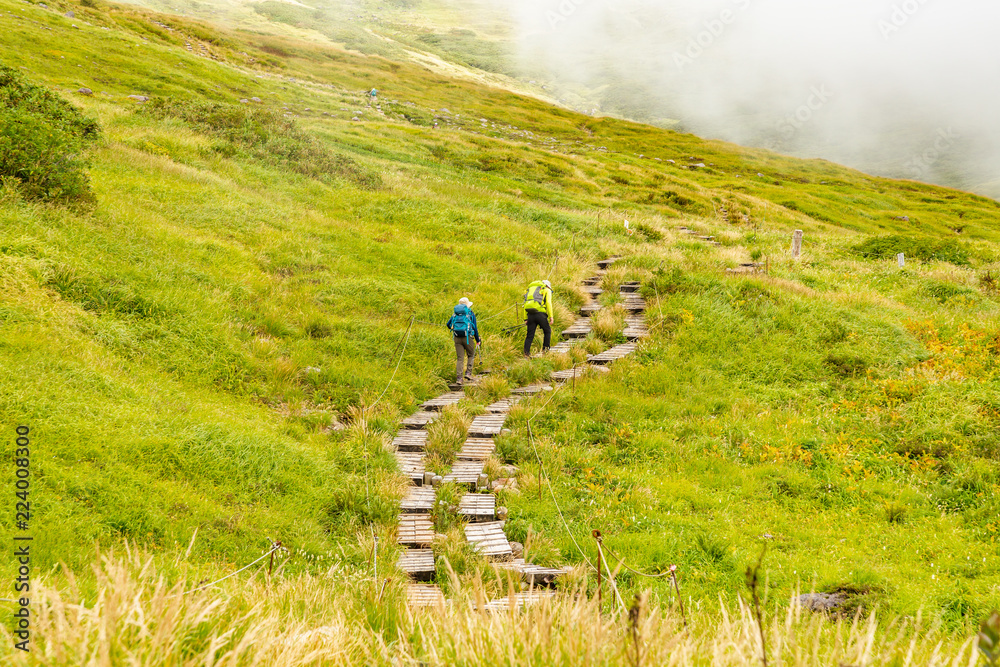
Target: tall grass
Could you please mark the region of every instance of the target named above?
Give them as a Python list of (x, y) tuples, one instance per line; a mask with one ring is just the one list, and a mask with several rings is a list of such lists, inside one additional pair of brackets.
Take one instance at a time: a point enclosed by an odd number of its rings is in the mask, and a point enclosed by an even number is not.
[[(602, 615), (594, 598), (577, 589), (542, 601), (522, 611), (482, 612), (480, 607), (493, 596), (482, 577), (455, 586), (453, 600), (445, 607), (410, 612), (398, 580), (377, 583), (354, 572), (333, 568), (319, 576), (288, 576), (279, 571), (268, 577), (266, 564), (247, 580), (230, 580), (208, 590), (182, 594), (197, 583), (182, 575), (174, 576), (180, 564), (160, 566), (154, 558), (138, 550), (103, 554), (95, 565), (93, 589), (81, 590), (70, 572), (63, 573), (64, 585), (56, 586), (50, 576), (39, 582), (33, 598), (32, 652), (14, 651), (7, 627), (2, 628), (0, 654), (8, 665), (168, 665), (205, 667), (283, 665), (563, 665), (571, 667), (625, 664), (738, 667), (760, 664), (761, 646), (752, 612), (741, 602), (691, 614), (687, 630), (668, 602), (636, 603), (631, 622), (625, 609), (606, 596)], [(807, 612), (793, 602), (765, 621), (765, 635), (772, 665), (858, 665), (881, 664), (934, 667), (974, 665), (976, 656), (975, 641), (943, 633), (940, 624), (923, 618), (893, 620), (874, 614), (852, 618), (834, 618)]]

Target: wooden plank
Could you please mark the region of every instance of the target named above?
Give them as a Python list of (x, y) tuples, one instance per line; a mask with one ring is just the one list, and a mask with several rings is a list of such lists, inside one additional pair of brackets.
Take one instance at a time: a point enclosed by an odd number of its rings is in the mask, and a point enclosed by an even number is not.
[(557, 354), (561, 354), (568, 353), (578, 341), (564, 341), (555, 345), (550, 348), (550, 353)]
[(597, 264), (602, 270), (607, 270), (610, 266), (618, 261), (621, 257), (611, 257), (606, 259), (598, 261)]
[(535, 589), (531, 591), (493, 600), (486, 604), (484, 610), (493, 613), (500, 613), (512, 611), (522, 611), (527, 608), (541, 603), (554, 597), (555, 593), (551, 591)]
[(620, 293), (637, 293), (641, 287), (641, 283), (637, 282), (630, 282), (620, 285)]
[(447, 393), (433, 399), (431, 399), (421, 404), (421, 408), (426, 411), (439, 411), (448, 406), (456, 404), (465, 398), (465, 393), (460, 391), (456, 391)]
[(454, 482), (458, 484), (467, 485), (472, 491), (476, 490), (479, 480), (479, 476), (483, 473), (484, 465), (484, 461), (466, 461), (458, 460), (454, 464), (450, 473), (443, 478), (444, 483)]
[(405, 513), (418, 513), (429, 514), (433, 509), (436, 497), (435, 489), (432, 487), (410, 487), (406, 497), (401, 501), (400, 506), (401, 511)]
[(444, 596), (439, 587), (432, 585), (424, 585), (410, 584), (407, 589), (407, 596), (408, 606), (412, 608), (429, 608), (442, 607), (446, 604)]
[(531, 586), (553, 586), (559, 578), (566, 575), (573, 568), (547, 568), (527, 563), (522, 557), (508, 562), (495, 563), (494, 567), (500, 570), (515, 572), (523, 581)]
[(467, 540), (474, 549), (489, 559), (506, 560), (512, 556), (512, 549), (503, 531), (503, 522), (466, 524), (464, 528)]
[(489, 413), (475, 417), (468, 430), (469, 437), (492, 437), (500, 434), (507, 419), (507, 415), (502, 413)]
[(486, 408), (488, 413), (503, 414), (508, 413), (521, 399), (517, 396), (513, 396), (499, 400)]
[(598, 303), (590, 303), (580, 308), (579, 314), (583, 317), (591, 317), (598, 312), (600, 312), (604, 307)]
[(429, 549), (409, 549), (402, 552), (400, 556), (397, 564), (400, 569), (411, 578), (420, 581), (426, 581), (432, 579), (435, 573), (435, 559), (433, 551)]
[(512, 393), (523, 395), (535, 395), (547, 391), (551, 391), (552, 389), (551, 385), (545, 384), (533, 384), (513, 389)]
[(634, 352), (637, 348), (636, 343), (627, 343), (610, 349), (600, 354), (588, 357), (588, 362), (595, 364), (599, 364), (604, 365), (623, 358)]
[(553, 372), (550, 377), (554, 380), (562, 382), (571, 380), (575, 378), (579, 379), (588, 374), (603, 373), (607, 373), (611, 370), (601, 366), (578, 366), (573, 369)]
[(426, 450), (428, 433), (423, 430), (401, 430), (391, 444), (396, 451), (406, 452), (421, 452)]
[(604, 290), (596, 285), (597, 284), (587, 285), (585, 283), (585, 286), (581, 288), (581, 291), (594, 297), (598, 296), (604, 293)]
[(402, 546), (413, 548), (429, 548), (433, 541), (434, 534), (432, 521), (430, 515), (422, 514), (400, 514), (397, 531), (397, 543)]
[(415, 413), (401, 422), (402, 426), (407, 429), (421, 429), (437, 420), (440, 416), (440, 412), (424, 411), (420, 411)]
[(460, 502), (458, 513), (473, 522), (487, 522), (495, 520), (496, 502), (496, 496), (492, 494), (474, 494), (470, 493), (463, 496)]
[(457, 460), (472, 461), (484, 461), (490, 457), (496, 450), (496, 446), (495, 441), (491, 438), (468, 438), (464, 444), (462, 449), (457, 456)]
[(418, 486), (422, 485), (425, 468), (424, 462), (425, 458), (425, 453), (417, 453), (397, 451), (395, 454), (401, 472), (408, 477)]
[(563, 338), (584, 338), (591, 333), (591, 323), (588, 317), (581, 317), (570, 327), (562, 332)]

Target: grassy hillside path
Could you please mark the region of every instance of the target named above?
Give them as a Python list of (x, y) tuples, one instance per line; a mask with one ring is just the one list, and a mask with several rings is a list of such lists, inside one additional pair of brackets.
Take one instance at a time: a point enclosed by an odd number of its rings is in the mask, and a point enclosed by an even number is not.
[[(396, 544), (404, 548), (397, 565), (414, 582), (429, 582), (437, 575), (433, 545), (435, 534), (432, 514), (438, 501), (436, 490), (442, 483), (454, 483), (468, 488), (458, 507), (458, 514), (467, 521), (464, 527), (466, 539), (475, 550), (493, 562), (497, 568), (512, 573), (528, 586), (528, 592), (490, 602), (486, 608), (522, 607), (545, 597), (535, 587), (552, 587), (566, 569), (541, 567), (528, 562), (517, 553), (505, 535), (506, 509), (496, 507), (496, 499), (484, 470), (486, 462), (496, 450), (495, 438), (503, 432), (510, 410), (524, 398), (554, 390), (551, 384), (532, 384), (512, 389), (511, 395), (487, 406), (485, 414), (475, 417), (468, 429), (465, 442), (450, 472), (442, 477), (426, 471), (424, 463), (428, 438), (426, 427), (438, 419), (444, 409), (464, 400), (465, 394), (457, 384), (449, 392), (423, 403), (420, 410), (401, 422), (402, 427), (392, 444), (401, 471), (411, 482), (408, 492), (401, 502)], [(648, 336), (645, 318), (645, 301), (638, 293), (639, 283), (626, 283), (620, 286), (623, 307), (627, 313), (622, 333), (628, 342), (587, 358), (586, 362), (567, 370), (553, 372), (550, 377), (558, 386), (591, 372), (609, 372), (607, 365), (634, 352), (638, 341)], [(580, 309), (577, 321), (562, 333), (564, 340), (551, 348), (551, 353), (566, 353), (591, 334), (591, 317), (605, 308), (596, 299), (604, 292), (599, 286), (608, 267), (620, 258), (614, 257), (598, 262), (599, 271), (584, 282), (584, 290), (591, 299)], [(413, 583), (408, 588), (409, 605), (418, 608), (442, 604), (445, 596), (435, 584)], [(497, 480), (502, 487), (508, 480)]]

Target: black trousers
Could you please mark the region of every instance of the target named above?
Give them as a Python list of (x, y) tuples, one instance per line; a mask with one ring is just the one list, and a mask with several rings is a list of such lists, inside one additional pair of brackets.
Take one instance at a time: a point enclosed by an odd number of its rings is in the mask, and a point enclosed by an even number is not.
[(543, 347), (543, 351), (547, 351), (551, 345), (551, 328), (546, 312), (527, 310), (527, 332), (524, 347), (524, 354), (529, 356), (534, 336), (537, 328), (540, 326), (544, 334)]

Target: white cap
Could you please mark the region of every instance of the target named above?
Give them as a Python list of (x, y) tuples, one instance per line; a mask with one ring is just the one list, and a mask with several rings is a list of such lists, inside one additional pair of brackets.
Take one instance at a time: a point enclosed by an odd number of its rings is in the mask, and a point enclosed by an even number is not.
[(464, 305), (470, 308), (474, 305), (473, 304), (468, 298), (464, 297), (462, 297), (459, 301), (459, 305)]
[(551, 282), (548, 280), (543, 280), (543, 283), (546, 287), (551, 289)]

